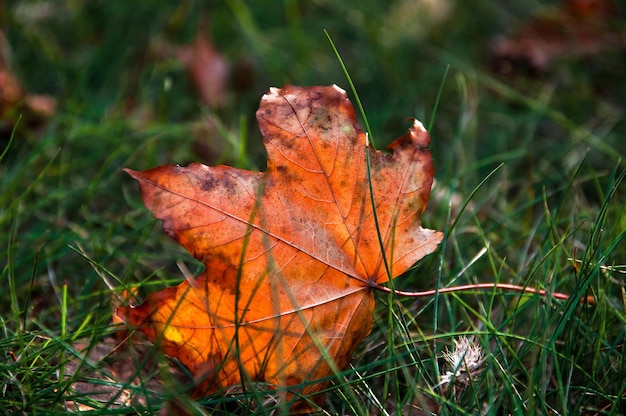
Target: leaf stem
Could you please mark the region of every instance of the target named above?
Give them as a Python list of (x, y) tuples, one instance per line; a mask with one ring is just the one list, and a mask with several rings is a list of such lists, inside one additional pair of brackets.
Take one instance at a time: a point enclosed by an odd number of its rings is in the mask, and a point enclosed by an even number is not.
[[(541, 289), (504, 283), (485, 283), (461, 285), (435, 289), (419, 292), (415, 292), (403, 291), (372, 283), (370, 287), (385, 293), (394, 293), (400, 296), (409, 297), (426, 297), (435, 295), (437, 293), (441, 294), (461, 292), (474, 290), (495, 289), (514, 291), (525, 293), (537, 294), (543, 296), (550, 296), (557, 299), (567, 300), (571, 297), (569, 295), (557, 292), (551, 292)], [(580, 299), (581, 303), (595, 304), (595, 297), (591, 296), (585, 296)]]

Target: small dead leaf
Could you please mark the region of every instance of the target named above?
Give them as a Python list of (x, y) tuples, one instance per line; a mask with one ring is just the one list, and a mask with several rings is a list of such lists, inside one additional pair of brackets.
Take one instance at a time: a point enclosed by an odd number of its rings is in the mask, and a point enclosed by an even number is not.
[[(231, 83), (231, 70), (229, 61), (221, 54), (209, 37), (208, 18), (203, 17), (195, 37), (192, 43), (183, 45), (172, 44), (162, 39), (155, 41), (152, 46), (152, 54), (158, 59), (169, 59), (178, 61), (186, 71), (191, 85), (197, 93), (203, 104), (213, 110), (218, 110), (226, 104)], [(223, 136), (216, 127), (214, 116), (211, 112), (204, 112), (201, 119), (194, 123), (191, 134), (194, 138), (193, 143), (193, 150), (202, 160), (210, 163), (220, 159), (224, 152)], [(239, 73), (234, 73), (239, 84), (241, 81)]]
[(9, 66), (8, 57), (10, 54), (10, 46), (3, 33), (0, 30), (0, 130), (7, 133), (11, 131), (18, 118), (22, 116), (24, 124), (36, 126), (46, 120), (54, 114), (56, 110), (56, 101), (53, 97), (29, 93), (22, 88), (18, 79)]
[(252, 172), (224, 166), (209, 167), (195, 162), (187, 167), (168, 165), (142, 172), (126, 170), (140, 185), (142, 199), (149, 210), (163, 223), (164, 230), (207, 266), (205, 271), (194, 279), (152, 294), (140, 307), (117, 308), (118, 316), (159, 344), (168, 355), (178, 358), (194, 376), (197, 397), (250, 381), (290, 388), (283, 400), (297, 400), (291, 411), (311, 411), (311, 404), (297, 397), (308, 397), (319, 404), (324, 396), (311, 396), (325, 388), (328, 382), (302, 384), (322, 379), (347, 366), (360, 343), (372, 331), (374, 302), (371, 288), (401, 274), (427, 254), (435, 250), (443, 234), (421, 227), (421, 216), (427, 203), (433, 178), (432, 158), (427, 147), (431, 138), (418, 120), (414, 122), (407, 134), (390, 144), (391, 155), (369, 149), (345, 92), (337, 87), (286, 87), (282, 89), (273, 88), (262, 98), (257, 117), (268, 155), (266, 172)]
[(224, 105), (228, 91), (229, 71), (229, 66), (228, 62), (209, 40), (205, 31), (199, 30), (194, 41), (191, 45), (184, 46), (177, 49), (177, 57), (187, 69), (188, 74), (204, 104), (210, 107), (220, 107)]
[(154, 359), (154, 354), (150, 352), (151, 346), (144, 341), (135, 340), (131, 347), (126, 341), (120, 342), (114, 337), (108, 337), (97, 343), (82, 341), (71, 345), (76, 352), (64, 367), (64, 376), (72, 380), (71, 388), (66, 392), (65, 404), (68, 411), (89, 411), (103, 408), (110, 409), (158, 402), (168, 396), (165, 392), (163, 374), (167, 373), (169, 377), (178, 381), (178, 385), (183, 386), (191, 382), (180, 369), (166, 361)]

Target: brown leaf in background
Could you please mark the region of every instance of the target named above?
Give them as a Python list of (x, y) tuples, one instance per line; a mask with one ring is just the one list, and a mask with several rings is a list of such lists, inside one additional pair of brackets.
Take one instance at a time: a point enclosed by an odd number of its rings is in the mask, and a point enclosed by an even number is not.
[[(176, 45), (162, 39), (157, 39), (152, 45), (152, 55), (157, 59), (168, 59), (177, 61), (186, 71), (192, 86), (204, 105), (213, 110), (217, 110), (225, 106), (230, 93), (231, 70), (229, 61), (222, 55), (210, 39), (208, 17), (202, 17), (195, 37), (192, 43), (181, 45)], [(202, 117), (195, 123), (191, 134), (194, 138), (193, 143), (193, 151), (199, 155), (201, 160), (211, 163), (222, 158), (224, 151), (223, 135), (218, 132), (213, 112), (203, 112)], [(235, 75), (239, 84), (241, 83), (241, 73), (239, 70)]]
[(0, 30), (0, 130), (8, 134), (13, 128), (14, 124), (21, 115), (23, 122), (27, 125), (37, 125), (46, 120), (56, 112), (56, 100), (52, 97), (46, 95), (32, 94), (23, 90), (16, 75), (11, 71), (8, 61), (11, 53), (10, 46), (3, 33)]
[(228, 62), (219, 52), (210, 41), (206, 32), (199, 29), (193, 44), (179, 47), (177, 51), (177, 56), (186, 68), (191, 80), (204, 104), (210, 107), (222, 107), (225, 103), (228, 90), (229, 72), (229, 66)]
[[(390, 144), (391, 155), (366, 148), (366, 137), (360, 128), (345, 92), (337, 87), (289, 87), (273, 89), (263, 97), (257, 115), (268, 156), (266, 172), (252, 172), (224, 166), (210, 167), (196, 163), (184, 167), (169, 165), (142, 172), (127, 170), (139, 183), (144, 203), (163, 224), (165, 231), (207, 266), (205, 272), (189, 281), (150, 295), (140, 307), (119, 308), (116, 313), (129, 324), (137, 327), (162, 347), (169, 356), (177, 357), (194, 376), (198, 397), (251, 380), (291, 389), (284, 399), (312, 395), (324, 389), (328, 382), (301, 384), (325, 378), (348, 365), (355, 350), (372, 329), (374, 301), (371, 287), (399, 275), (437, 247), (443, 234), (421, 227), (421, 217), (428, 200), (433, 177), (432, 159), (427, 147), (431, 138), (421, 124), (415, 121), (408, 133)], [(311, 403), (299, 401), (291, 410), (308, 411)], [(316, 396), (311, 398), (319, 403), (324, 396)], [(369, 150), (369, 172), (366, 154)]]
[(568, 0), (563, 2), (559, 8), (554, 10), (550, 13), (538, 15), (529, 21), (514, 35), (496, 42), (493, 50), (498, 66), (497, 70), (502, 73), (512, 72), (514, 62), (524, 62), (534, 71), (545, 71), (553, 61), (567, 57), (598, 54), (604, 51), (618, 49), (626, 47), (626, 29), (623, 23), (618, 19), (617, 8), (612, 0)]

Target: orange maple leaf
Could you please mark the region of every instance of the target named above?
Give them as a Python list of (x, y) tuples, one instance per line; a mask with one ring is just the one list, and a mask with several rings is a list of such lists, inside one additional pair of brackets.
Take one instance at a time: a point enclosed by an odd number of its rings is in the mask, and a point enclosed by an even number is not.
[[(142, 306), (119, 308), (116, 313), (129, 324), (137, 327), (160, 345), (168, 355), (178, 358), (194, 376), (197, 396), (203, 396), (225, 387), (256, 380), (292, 389), (288, 398), (312, 395), (325, 387), (325, 383), (301, 385), (306, 381), (320, 380), (347, 366), (356, 348), (372, 330), (374, 301), (371, 288), (397, 276), (436, 248), (443, 236), (440, 232), (421, 228), (421, 216), (428, 201), (433, 175), (428, 133), (417, 120), (407, 134), (389, 145), (392, 155), (369, 149), (345, 92), (337, 87), (288, 87), (272, 90), (262, 98), (257, 117), (268, 155), (267, 171), (253, 172), (224, 166), (210, 167), (195, 162), (187, 167), (169, 165), (141, 172), (126, 170), (140, 185), (143, 201), (169, 234), (206, 265), (206, 271), (192, 280), (150, 295)], [(302, 400), (292, 408), (306, 409), (309, 405)]]

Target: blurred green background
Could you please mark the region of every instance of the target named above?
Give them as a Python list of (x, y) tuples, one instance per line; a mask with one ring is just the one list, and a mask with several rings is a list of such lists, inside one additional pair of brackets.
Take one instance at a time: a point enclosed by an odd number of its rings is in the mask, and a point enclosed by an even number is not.
[[(501, 163), (505, 163), (471, 201), (472, 215), (461, 218), (452, 254), (446, 257), (444, 273), (454, 275), (487, 239), (506, 265), (520, 274), (542, 240), (534, 235), (543, 215), (561, 203), (567, 215), (553, 226), (589, 232), (614, 170), (624, 169), (626, 88), (626, 7), (616, 2), (609, 13), (599, 8), (576, 16), (557, 2), (529, 0), (497, 1), (410, 0), (345, 2), (337, 0), (285, 1), (53, 1), (4, 1), (0, 6), (3, 99), (0, 129), (0, 264), (2, 268), (0, 306), (6, 337), (26, 328), (58, 334), (86, 322), (105, 325), (110, 319), (110, 292), (84, 255), (108, 271), (116, 284), (144, 281), (147, 286), (168, 284), (183, 278), (173, 262), (182, 257), (195, 272), (201, 268), (180, 248), (168, 239), (141, 204), (136, 185), (121, 168), (144, 169), (170, 163), (226, 164), (253, 170), (264, 169), (265, 157), (254, 115), (261, 97), (271, 86), (339, 84), (354, 99), (324, 30), (333, 38), (359, 93), (378, 149), (404, 133), (412, 116), (430, 125), (437, 185), (423, 222), (429, 227), (445, 230), (451, 205), (453, 218), (476, 186)], [(603, 237), (611, 240), (626, 228), (623, 186), (614, 198)], [(208, 54), (209, 67), (225, 65), (227, 80), (190, 64), (198, 54)], [(400, 285), (413, 290), (433, 287), (435, 276), (404, 279)], [(220, 92), (212, 99), (202, 98), (202, 79)], [(626, 252), (622, 246), (613, 251), (612, 263), (623, 264)], [(492, 282), (488, 263), (475, 274)], [(15, 99), (7, 92), (17, 82), (20, 90)], [(577, 190), (561, 199), (572, 180)], [(583, 250), (582, 237), (567, 247)], [(543, 51), (548, 55), (547, 63), (533, 59)], [(583, 38), (591, 41), (578, 49), (575, 45)], [(44, 109), (36, 104), (43, 94)], [(472, 231), (481, 223), (482, 233)]]

